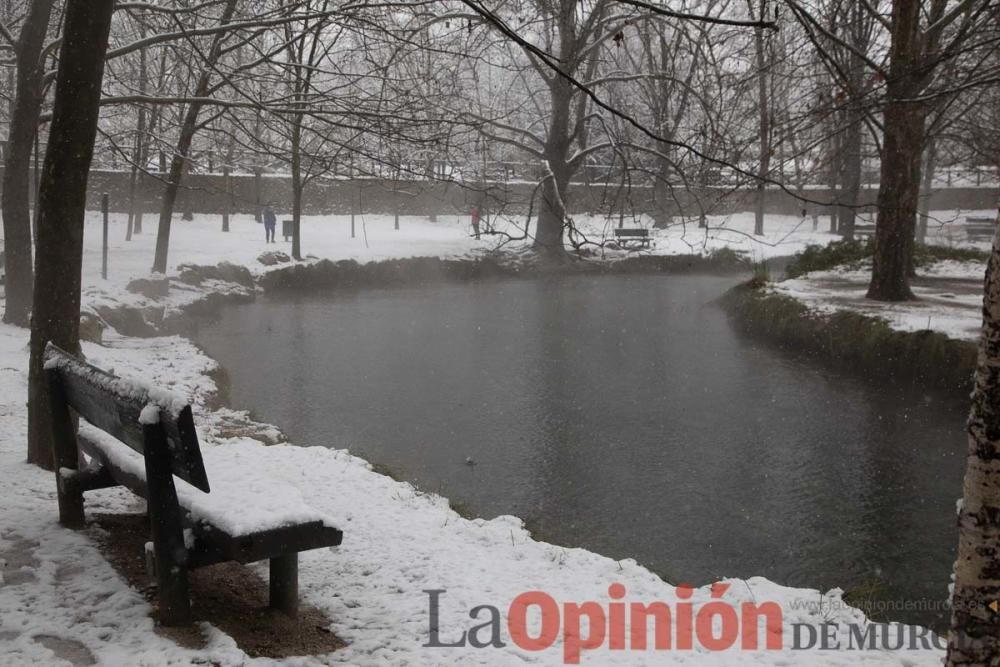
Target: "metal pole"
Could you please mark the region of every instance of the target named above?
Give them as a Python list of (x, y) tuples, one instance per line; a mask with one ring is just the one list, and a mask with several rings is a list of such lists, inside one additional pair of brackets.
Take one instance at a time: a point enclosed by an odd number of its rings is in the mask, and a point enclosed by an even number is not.
[(102, 251), (102, 270), (101, 274), (103, 279), (107, 280), (108, 256), (109, 218), (109, 195), (105, 192), (102, 196), (103, 234)]

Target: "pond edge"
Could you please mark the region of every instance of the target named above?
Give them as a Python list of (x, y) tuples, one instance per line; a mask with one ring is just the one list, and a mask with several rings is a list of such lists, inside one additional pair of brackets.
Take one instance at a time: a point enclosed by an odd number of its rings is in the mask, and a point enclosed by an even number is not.
[(885, 320), (853, 311), (839, 310), (832, 313), (817, 313), (793, 297), (775, 293), (758, 281), (752, 280), (728, 290), (718, 301), (737, 328), (752, 338), (835, 369), (875, 382), (902, 385), (965, 396), (971, 392), (978, 351), (976, 342), (954, 339), (933, 330), (906, 332), (893, 329)]

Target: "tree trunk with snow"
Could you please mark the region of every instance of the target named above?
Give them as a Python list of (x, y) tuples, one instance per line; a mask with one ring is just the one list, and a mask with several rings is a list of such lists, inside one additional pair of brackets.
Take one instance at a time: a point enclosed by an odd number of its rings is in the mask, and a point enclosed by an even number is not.
[(69, 351), (77, 351), (79, 344), (80, 295), (84, 223), (88, 177), (97, 129), (103, 72), (114, 0), (67, 0), (52, 121), (39, 196), (39, 219), (36, 284), (34, 290), (30, 345), (28, 416), (28, 461), (46, 468), (52, 468), (53, 458), (48, 397), (43, 368), (43, 355), (46, 344), (50, 341)]
[(9, 127), (1, 200), (4, 236), (5, 274), (5, 304), (4, 321), (21, 326), (28, 326), (32, 294), (32, 225), (30, 211), (30, 173), (32, 144), (36, 136), (43, 93), (44, 63), (40, 60), (50, 20), (54, 0), (32, 0), (16, 45), (16, 86)]
[(968, 422), (969, 443), (962, 501), (959, 513), (959, 548), (955, 565), (951, 625), (946, 663), (948, 667), (979, 665), (994, 665), (1000, 663), (1000, 615), (988, 606), (1000, 599), (1000, 245), (995, 237), (986, 273), (983, 318), (971, 411)]

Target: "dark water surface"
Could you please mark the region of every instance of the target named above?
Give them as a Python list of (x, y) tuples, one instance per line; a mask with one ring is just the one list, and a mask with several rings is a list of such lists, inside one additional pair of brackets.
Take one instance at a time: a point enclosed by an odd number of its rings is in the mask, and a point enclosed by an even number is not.
[[(230, 372), (232, 402), (281, 427), (293, 442), (346, 448), (426, 490), (439, 492), (476, 515), (516, 514), (546, 540), (637, 560), (673, 582), (703, 583), (726, 576), (762, 575), (784, 584), (821, 588), (874, 586), (877, 599), (926, 607), (944, 600), (957, 538), (954, 515), (964, 463), (964, 404), (839, 376), (743, 338), (713, 302), (734, 279), (661, 275), (582, 277), (445, 285), (292, 298), (285, 296), (226, 308), (218, 319), (200, 324), (194, 338)], [(939, 625), (938, 612), (896, 610), (887, 617)]]

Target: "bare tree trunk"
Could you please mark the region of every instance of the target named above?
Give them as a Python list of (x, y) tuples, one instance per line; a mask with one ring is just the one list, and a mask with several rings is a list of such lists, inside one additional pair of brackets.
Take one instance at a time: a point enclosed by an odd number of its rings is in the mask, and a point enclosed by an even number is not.
[(569, 131), (571, 107), (572, 88), (564, 78), (555, 75), (549, 82), (550, 94), (552, 106), (550, 126), (544, 150), (544, 154), (547, 164), (547, 176), (541, 191), (541, 199), (534, 243), (534, 249), (547, 259), (562, 259), (565, 255), (563, 238), (565, 222), (565, 198), (568, 188), (570, 171), (567, 159), (570, 143)]
[(955, 565), (951, 625), (946, 666), (996, 665), (1000, 659), (1000, 616), (989, 607), (1000, 598), (1000, 473), (997, 463), (1000, 459), (1000, 247), (995, 237), (986, 273), (983, 318), (971, 411), (968, 422), (969, 444), (962, 502), (960, 506), (958, 555)]
[(893, 3), (890, 57), (890, 75), (886, 86), (888, 99), (884, 114), (884, 132), (881, 166), (880, 188), (877, 203), (878, 215), (872, 276), (867, 295), (870, 299), (886, 301), (901, 301), (914, 298), (909, 286), (909, 272), (913, 249), (915, 219), (920, 187), (920, 174), (926, 110), (924, 103), (912, 101), (920, 94), (915, 66), (920, 54), (921, 42), (919, 26), (921, 3), (897, 0)]
[[(768, 94), (769, 65), (766, 50), (763, 28), (755, 28), (754, 40), (758, 87), (759, 121), (759, 154), (757, 190), (755, 204), (755, 220), (754, 235), (763, 235), (766, 197), (766, 182), (770, 169), (771, 146), (770, 113)], [(767, 0), (760, 0), (760, 17), (762, 21), (767, 19)]]
[(862, 167), (862, 121), (852, 108), (849, 112), (849, 124), (846, 129), (843, 143), (842, 170), (837, 212), (837, 231), (846, 239), (854, 239), (857, 206), (861, 189)]
[[(865, 63), (857, 53), (849, 53), (848, 58), (846, 125), (842, 143), (841, 168), (841, 188), (838, 199), (838, 231), (847, 240), (853, 239), (861, 188), (863, 164), (863, 134), (865, 83)], [(850, 6), (851, 19), (849, 28), (851, 44), (859, 54), (869, 51), (869, 34), (864, 23), (866, 11), (857, 0), (853, 0)]]
[(918, 243), (925, 243), (928, 227), (930, 203), (933, 189), (933, 181), (936, 169), (937, 153), (937, 140), (933, 136), (928, 138), (925, 150), (925, 161), (922, 179), (918, 223), (916, 237)]
[[(166, 273), (167, 264), (172, 217), (177, 196), (187, 163), (192, 141), (197, 129), (197, 118), (203, 103), (199, 101), (192, 101), (186, 110), (177, 144), (171, 162), (160, 213), (154, 261), (152, 269), (153, 273)], [(221, 49), (226, 33), (221, 32), (216, 35), (193, 94), (193, 98), (200, 99), (207, 95), (214, 66), (221, 54)], [(220, 21), (221, 26), (230, 23), (235, 10), (236, 0), (227, 0)]]
[(21, 326), (28, 326), (32, 294), (32, 226), (30, 212), (30, 174), (32, 143), (36, 135), (43, 94), (44, 65), (41, 61), (41, 54), (50, 20), (54, 0), (32, 0), (16, 46), (17, 75), (15, 95), (9, 129), (6, 158), (2, 187), (2, 208), (6, 280), (4, 321)]
[(84, 221), (88, 178), (96, 134), (103, 72), (114, 0), (68, 0), (60, 55), (53, 114), (40, 191), (40, 209), (36, 283), (34, 293), (30, 348), (28, 415), (28, 461), (51, 470), (53, 458), (48, 395), (43, 369), (43, 355), (46, 344), (51, 341), (69, 351), (77, 351), (79, 343), (80, 294)]
[[(144, 105), (139, 104), (137, 114), (137, 123), (129, 185), (129, 211), (127, 225), (126, 240), (130, 241), (133, 234), (136, 215), (135, 194), (139, 171), (144, 167), (142, 160), (145, 138), (146, 110)], [(146, 50), (140, 48), (139, 79), (138, 83), (139, 95), (144, 96), (147, 91), (147, 73)], [(140, 25), (139, 34), (141, 39), (145, 37), (145, 29)]]
[(293, 120), (291, 140), (291, 169), (293, 197), (292, 216), (293, 233), (291, 254), (294, 259), (302, 260), (300, 235), (302, 200), (303, 184), (301, 170), (301, 134), (302, 116), (297, 114)]

